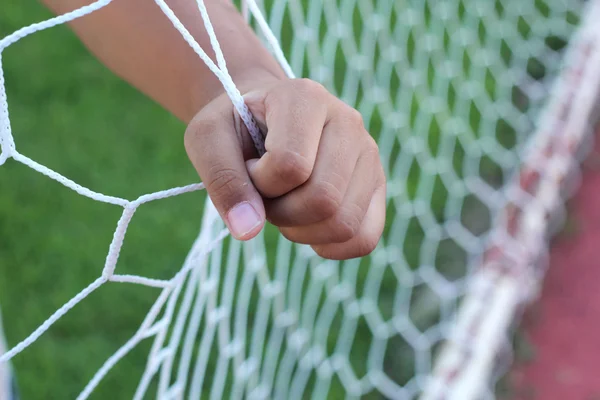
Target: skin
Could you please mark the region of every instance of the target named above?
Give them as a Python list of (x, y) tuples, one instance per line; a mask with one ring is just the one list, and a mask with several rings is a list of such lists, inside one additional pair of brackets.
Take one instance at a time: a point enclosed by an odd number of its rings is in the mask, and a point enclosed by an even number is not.
[[(373, 251), (381, 237), (385, 221), (386, 182), (376, 143), (365, 129), (361, 114), (331, 94), (319, 84), (311, 80), (286, 78), (279, 66), (229, 0), (205, 0), (230, 73), (259, 125), (267, 134), (265, 155), (258, 158), (250, 137), (220, 83), (182, 38), (154, 2), (146, 0), (116, 0), (105, 8), (72, 22), (70, 26), (92, 53), (114, 72), (188, 124), (184, 140), (187, 153), (217, 209), (236, 239), (248, 240), (259, 234), (267, 220), (276, 226), (286, 238), (298, 243), (309, 244), (322, 258), (347, 259), (366, 255)], [(167, 0), (168, 4), (201, 46), (214, 58), (195, 0)], [(87, 4), (90, 0), (43, 0), (47, 7), (59, 15)]]

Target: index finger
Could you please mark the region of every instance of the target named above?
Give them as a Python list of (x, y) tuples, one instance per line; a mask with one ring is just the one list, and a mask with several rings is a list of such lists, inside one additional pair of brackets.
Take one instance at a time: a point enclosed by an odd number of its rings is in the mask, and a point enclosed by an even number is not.
[(256, 188), (264, 197), (275, 198), (287, 193), (306, 182), (312, 174), (323, 129), (327, 122), (328, 109), (327, 102), (328, 92), (318, 83), (306, 79), (287, 81), (272, 89), (264, 95), (251, 95), (246, 99), (248, 106), (258, 120), (263, 116), (267, 131), (265, 143), (266, 153), (259, 160), (251, 160), (248, 164), (250, 176)]

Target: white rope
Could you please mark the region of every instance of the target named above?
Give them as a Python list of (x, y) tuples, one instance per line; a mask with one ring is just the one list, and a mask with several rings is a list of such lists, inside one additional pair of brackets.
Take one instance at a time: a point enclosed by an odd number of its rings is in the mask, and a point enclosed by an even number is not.
[(134, 336), (121, 347), (114, 355), (110, 357), (94, 376), (79, 395), (77, 400), (82, 400), (87, 398), (92, 392), (109, 370), (123, 357), (140, 341), (145, 338), (145, 335), (158, 316), (164, 304), (169, 298), (172, 288), (165, 288), (158, 297)]
[(95, 192), (78, 184), (54, 171), (21, 154), (14, 150), (12, 155), (13, 159), (50, 178), (58, 182), (81, 195), (100, 202), (126, 207), (130, 203), (126, 200), (121, 198), (110, 196)]
[(0, 52), (7, 47), (15, 43), (19, 40), (31, 34), (59, 25), (63, 24), (84, 16), (102, 8), (111, 3), (113, 0), (99, 0), (88, 5), (75, 10), (53, 18), (21, 28), (13, 33), (0, 40)]
[(171, 286), (171, 282), (163, 280), (149, 278), (141, 276), (133, 275), (124, 275), (114, 274), (108, 279), (112, 282), (128, 283), (137, 284), (150, 287), (165, 288)]
[(12, 358), (24, 350), (34, 342), (45, 332), (59, 319), (96, 289), (102, 285), (106, 280), (102, 277), (100, 277), (79, 293), (60, 308), (45, 321), (31, 334), (25, 339), (0, 357), (0, 364), (10, 360)]
[[(272, 243), (262, 235), (249, 243), (225, 242), (228, 232), (211, 202), (207, 200), (200, 233), (180, 270), (168, 280), (116, 273), (118, 259), (129, 225), (138, 207), (149, 202), (204, 189), (201, 183), (155, 192), (130, 200), (94, 192), (17, 152), (10, 123), (2, 63), (2, 50), (29, 34), (78, 18), (111, 3), (103, 0), (55, 18), (26, 27), (0, 40), (0, 165), (10, 157), (91, 200), (123, 207), (99, 278), (61, 307), (28, 337), (0, 357), (3, 363), (26, 349), (70, 309), (107, 281), (159, 288), (160, 293), (136, 333), (103, 363), (78, 397), (86, 400), (113, 366), (144, 339), (152, 339), (152, 347), (134, 398), (143, 399), (155, 378), (158, 398), (197, 398), (207, 393), (211, 399), (222, 399), (227, 385), (232, 398), (303, 398), (312, 374), (314, 398), (324, 398), (336, 379), (348, 396), (359, 397), (375, 390), (389, 398), (414, 398), (422, 389), (431, 370), (430, 347), (443, 339), (442, 328), (449, 323), (453, 302), (464, 293), (463, 279), (450, 282), (435, 268), (437, 247), (447, 238), (471, 256), (481, 250), (483, 239), (474, 236), (460, 218), (467, 195), (482, 198), (491, 211), (500, 209), (503, 198), (480, 177), (479, 164), (483, 154), (498, 158), (509, 153), (498, 145), (494, 124), (503, 118), (524, 133), (534, 112), (520, 112), (511, 102), (511, 89), (521, 86), (526, 64), (516, 65), (532, 56), (543, 61), (550, 74), (556, 71), (556, 59), (547, 54), (543, 39), (554, 34), (567, 38), (571, 29), (562, 25), (565, 13), (580, 10), (557, 1), (548, 17), (524, 6), (510, 9), (504, 21), (486, 1), (466, 0), (463, 17), (446, 3), (434, 6), (427, 18), (423, 10), (392, 1), (346, 0), (342, 3), (325, 0), (274, 0), (267, 19), (255, 0), (244, 0), (244, 14), (253, 16), (270, 49), (290, 79), (305, 67), (347, 102), (359, 108), (365, 120), (380, 128), (380, 149), (390, 183), (389, 204), (397, 211), (388, 235), (368, 262), (353, 260), (342, 263), (319, 260), (307, 246), (297, 246), (279, 238), (273, 269), (269, 267)], [(154, 0), (195, 53), (218, 78), (249, 131), (260, 154), (264, 152), (264, 139), (233, 81), (203, 0), (196, 2), (216, 60), (210, 58), (163, 0)], [(525, 208), (527, 225), (517, 241), (532, 247), (545, 245), (545, 241), (527, 242), (541, 233), (543, 212), (559, 201), (556, 181), (570, 164), (564, 160), (542, 164), (547, 171), (536, 201), (516, 187), (514, 197), (531, 206)], [(511, 310), (524, 293), (514, 287), (499, 290), (494, 306), (501, 310), (481, 326), (485, 334), (472, 341), (470, 350), (484, 351), (487, 338), (502, 336)], [(415, 374), (407, 383), (397, 382), (385, 363), (393, 352), (392, 338), (400, 338), (414, 352)], [(426, 234), (419, 258), (420, 267), (412, 271), (402, 248), (410, 237), (409, 222), (418, 224)], [(434, 197), (434, 178), (438, 174), (449, 194), (444, 213), (450, 220), (439, 224), (427, 203)], [(365, 324), (368, 330), (369, 354), (362, 363), (366, 370), (362, 377), (355, 369), (353, 346)], [(422, 332), (410, 314), (417, 308), (429, 315), (441, 307), (442, 322)], [(465, 366), (476, 377), (486, 376), (494, 355), (489, 351)], [(295, 32), (288, 63), (277, 38), (284, 26)], [(380, 296), (386, 285), (394, 286), (393, 314), (383, 316)], [(426, 140), (413, 132), (432, 132), (434, 123), (438, 124), (440, 153), (434, 155)], [(422, 175), (413, 198), (406, 194), (413, 163), (418, 163)], [(493, 48), (505, 42), (511, 49), (515, 66), (507, 68)], [(487, 36), (489, 48), (477, 49), (479, 27), (484, 18), (493, 34)], [(522, 16), (535, 33), (526, 41), (521, 37), (514, 20)], [(498, 81), (495, 100), (482, 87), (489, 71)], [(455, 169), (454, 156), (458, 143), (465, 153), (462, 178)], [(481, 125), (477, 130), (469, 125), (472, 104), (481, 108)], [(577, 97), (576, 106), (585, 113), (591, 102), (591, 90)], [(580, 140), (586, 116), (578, 123), (571, 121), (573, 140)], [(511, 249), (516, 238), (498, 233), (498, 241)], [(466, 55), (474, 65), (467, 73), (460, 64)], [(356, 38), (353, 33), (356, 12), (362, 16)], [(485, 310), (482, 298), (475, 299), (473, 310)], [(429, 287), (429, 295), (417, 296), (416, 287)], [(448, 100), (450, 87), (455, 88), (455, 105)], [(406, 43), (410, 36), (415, 42), (412, 56)], [(467, 390), (476, 391), (478, 383), (469, 380)], [(428, 78), (431, 63), (436, 69), (432, 83)], [(325, 21), (326, 34), (321, 42), (318, 34)], [(211, 382), (206, 382), (208, 367), (213, 368)], [(530, 254), (513, 252), (513, 259)], [(447, 45), (441, 42), (445, 35), (451, 35)], [(333, 77), (343, 73), (341, 85)], [(337, 336), (332, 349), (329, 337)], [(514, 157), (502, 165), (512, 165)]]
[(2, 67), (2, 52), (0, 49), (0, 166), (10, 157), (12, 156), (15, 150), (15, 146), (11, 131), (8, 106), (5, 86), (4, 75)]
[(249, 9), (252, 15), (256, 20), (263, 34), (264, 34), (270, 49), (284, 71), (289, 78), (295, 78), (295, 75), (284, 54), (279, 42), (265, 19), (263, 14), (257, 4), (255, 0), (243, 0), (243, 4)]
[[(11, 399), (13, 386), (13, 378), (11, 365), (7, 363), (2, 363), (0, 366), (0, 399)], [(0, 356), (6, 352), (7, 345), (6, 340), (4, 336), (4, 329), (2, 319), (2, 314), (0, 311)]]
[(169, 19), (173, 25), (180, 33), (184, 39), (221, 82), (226, 92), (247, 128), (251, 136), (259, 155), (263, 155), (266, 151), (264, 147), (264, 139), (241, 94), (227, 71), (226, 64), (205, 7), (203, 0), (197, 0), (202, 17), (204, 25), (208, 33), (212, 45), (218, 60), (219, 66), (214, 63), (193, 37), (164, 0), (155, 0), (158, 5)]
[[(555, 84), (538, 129), (524, 157), (523, 168), (530, 171), (539, 171), (540, 181), (522, 209), (523, 215), (517, 219), (519, 231), (511, 234), (508, 228), (509, 222), (506, 214), (500, 214), (501, 220), (495, 226), (495, 240), (491, 245), (499, 245), (503, 252), (501, 258), (487, 262), (470, 279), (466, 299), (446, 345), (438, 361), (436, 373), (432, 376), (422, 397), (423, 400), (433, 400), (443, 398), (466, 400), (480, 398), (492, 373), (494, 359), (500, 350), (515, 314), (524, 303), (533, 299), (539, 288), (535, 266), (546, 247), (545, 239), (548, 231), (548, 216), (561, 204), (560, 189), (573, 166), (573, 148), (581, 144), (589, 130), (600, 89), (600, 33), (597, 22), (600, 17), (600, 1), (590, 2), (584, 14), (585, 18), (574, 38), (566, 58), (568, 63)], [(523, 174), (520, 170), (506, 190), (510, 194), (517, 195), (523, 191)]]

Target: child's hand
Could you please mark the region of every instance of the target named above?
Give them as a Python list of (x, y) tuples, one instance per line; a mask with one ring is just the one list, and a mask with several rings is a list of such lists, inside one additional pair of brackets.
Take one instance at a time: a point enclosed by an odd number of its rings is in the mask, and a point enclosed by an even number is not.
[(295, 242), (309, 244), (322, 258), (345, 259), (367, 255), (375, 248), (383, 231), (386, 205), (386, 183), (376, 143), (365, 129), (359, 113), (329, 93), (321, 85), (309, 80), (276, 80), (257, 90), (252, 90), (245, 96), (246, 102), (262, 129), (267, 132), (266, 154), (259, 160), (248, 132), (226, 96), (218, 97), (198, 113), (187, 129), (185, 141), (187, 151), (213, 202), (235, 238), (242, 240), (250, 239), (259, 233), (266, 219), (278, 227), (285, 237)]

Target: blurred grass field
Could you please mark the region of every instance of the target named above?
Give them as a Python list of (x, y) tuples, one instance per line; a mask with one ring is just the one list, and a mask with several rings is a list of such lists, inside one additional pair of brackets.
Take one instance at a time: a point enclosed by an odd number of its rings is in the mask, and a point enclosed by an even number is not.
[[(3, 52), (3, 61), (14, 137), (20, 152), (95, 191), (131, 199), (143, 194), (196, 182), (198, 178), (187, 158), (183, 145), (184, 124), (116, 77), (92, 57), (65, 25), (26, 37)], [(13, 345), (25, 338), (59, 307), (100, 275), (112, 235), (122, 209), (87, 199), (11, 159), (0, 170), (0, 300), (8, 343)], [(64, 317), (40, 340), (14, 359), (22, 399), (70, 399), (76, 396), (105, 359), (113, 353), (133, 334), (158, 293), (156, 289), (132, 285), (105, 285)], [(198, 192), (146, 205), (138, 210), (130, 227), (118, 267), (120, 273), (134, 273), (157, 278), (170, 278), (179, 268), (199, 229), (205, 194)], [(148, 343), (143, 343), (108, 376), (93, 398), (128, 398), (136, 386), (148, 352)], [(51, 14), (33, 0), (3, 3), (0, 12), (0, 38), (28, 24), (49, 18)]]

